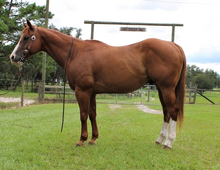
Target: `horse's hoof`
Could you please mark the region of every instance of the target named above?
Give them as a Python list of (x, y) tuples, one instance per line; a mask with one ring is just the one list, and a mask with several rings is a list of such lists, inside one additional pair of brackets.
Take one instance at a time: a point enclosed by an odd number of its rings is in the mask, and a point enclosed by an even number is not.
[(163, 149), (170, 149), (172, 148), (166, 145), (163, 145)]
[(155, 143), (155, 145), (157, 145), (161, 144), (161, 142), (160, 144), (157, 140)]
[(89, 141), (88, 145), (95, 145), (97, 144)]
[(76, 147), (81, 147), (84, 146), (77, 143), (75, 146)]

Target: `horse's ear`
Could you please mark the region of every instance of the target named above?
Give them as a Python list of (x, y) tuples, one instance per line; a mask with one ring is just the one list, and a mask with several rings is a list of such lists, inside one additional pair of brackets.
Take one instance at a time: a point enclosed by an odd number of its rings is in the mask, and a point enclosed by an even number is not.
[(27, 24), (23, 22), (23, 24), (25, 28), (29, 26)]
[[(33, 27), (31, 23), (27, 18), (26, 21), (27, 19), (27, 24), (32, 31), (33, 29)], [(25, 23), (25, 25), (26, 25), (26, 24)]]

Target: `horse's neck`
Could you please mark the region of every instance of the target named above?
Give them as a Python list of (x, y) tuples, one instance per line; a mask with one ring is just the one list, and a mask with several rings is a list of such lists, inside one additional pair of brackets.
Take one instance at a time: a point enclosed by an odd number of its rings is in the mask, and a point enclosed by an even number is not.
[(68, 55), (72, 40), (72, 37), (69, 36), (56, 31), (51, 30), (43, 28), (40, 28), (39, 31), (43, 45), (42, 50), (48, 53), (60, 66), (64, 68), (66, 60)]

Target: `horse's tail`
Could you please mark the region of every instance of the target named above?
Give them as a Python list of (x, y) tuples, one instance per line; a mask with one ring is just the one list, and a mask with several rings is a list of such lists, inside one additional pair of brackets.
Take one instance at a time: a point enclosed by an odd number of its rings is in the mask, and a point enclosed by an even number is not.
[(181, 54), (183, 62), (182, 65), (182, 70), (180, 76), (179, 81), (177, 85), (175, 90), (177, 101), (178, 107), (179, 105), (179, 110), (177, 118), (177, 122), (179, 126), (178, 126), (180, 131), (181, 130), (184, 119), (184, 111), (185, 95), (185, 84), (186, 68), (186, 58), (183, 50), (180, 46), (176, 44), (176, 45), (179, 49), (182, 55)]

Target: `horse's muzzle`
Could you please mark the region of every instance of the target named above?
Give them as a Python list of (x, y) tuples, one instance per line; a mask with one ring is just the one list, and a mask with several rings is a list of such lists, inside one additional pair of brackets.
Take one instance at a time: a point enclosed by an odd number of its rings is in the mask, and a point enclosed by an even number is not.
[(21, 55), (21, 57), (17, 59), (15, 56), (15, 55), (12, 54), (10, 57), (11, 63), (14, 65), (20, 66), (24, 64), (25, 58), (26, 57), (22, 57)]
[(25, 61), (26, 55), (28, 52), (28, 50), (25, 50), (21, 55), (21, 57), (18, 57), (16, 58), (15, 54), (11, 54), (10, 59), (12, 64), (20, 66), (23, 65)]

